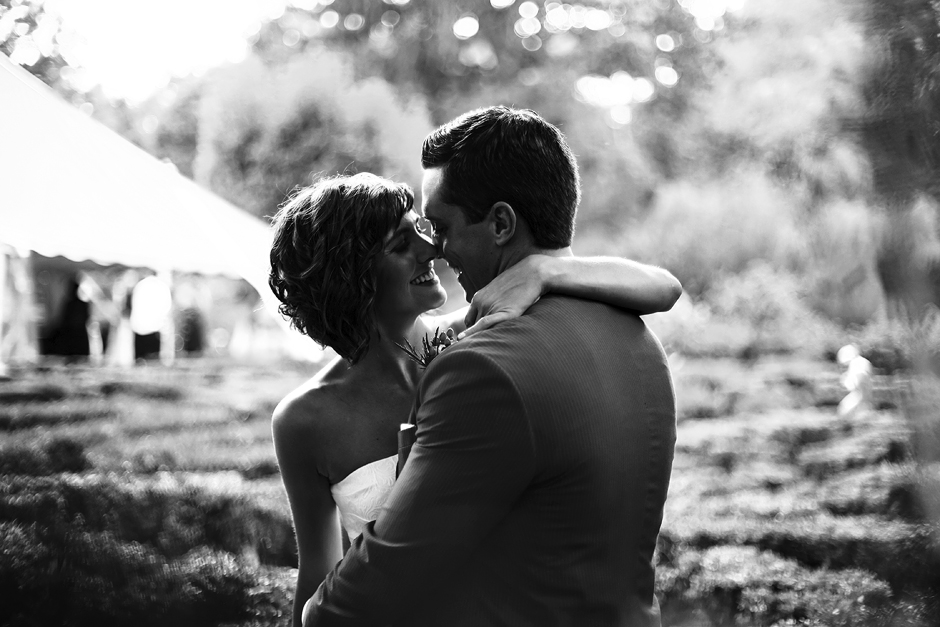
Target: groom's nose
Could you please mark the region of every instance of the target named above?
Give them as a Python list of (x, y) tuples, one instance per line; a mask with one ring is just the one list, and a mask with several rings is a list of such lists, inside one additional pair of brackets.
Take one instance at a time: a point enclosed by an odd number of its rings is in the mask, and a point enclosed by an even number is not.
[(424, 236), (429, 242), (433, 246), (435, 258), (443, 258), (443, 239), (436, 234), (432, 234), (429, 236)]

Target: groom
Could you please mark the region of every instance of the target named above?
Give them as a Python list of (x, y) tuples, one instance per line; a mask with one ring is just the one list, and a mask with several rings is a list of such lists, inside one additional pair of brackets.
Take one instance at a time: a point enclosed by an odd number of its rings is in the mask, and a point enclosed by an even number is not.
[[(660, 626), (652, 560), (670, 475), (675, 439), (675, 400), (663, 348), (635, 314), (593, 301), (547, 294), (522, 316), (462, 340), (435, 359), (420, 382), (416, 404), (417, 440), (387, 504), (305, 606), (304, 625), (505, 626), (583, 625), (645, 627)], [(443, 257), (456, 271), (469, 297), (509, 267), (531, 254), (569, 255), (580, 185), (575, 160), (559, 130), (531, 111), (494, 107), (470, 112), (441, 127), (426, 139), (423, 150), (423, 208)]]

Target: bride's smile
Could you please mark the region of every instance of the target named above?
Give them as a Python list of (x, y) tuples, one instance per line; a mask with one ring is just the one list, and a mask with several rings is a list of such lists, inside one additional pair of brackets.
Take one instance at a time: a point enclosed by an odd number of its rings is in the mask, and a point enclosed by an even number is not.
[(437, 276), (433, 269), (433, 262), (429, 262), (430, 267), (429, 270), (423, 273), (413, 280), (411, 281), (411, 285), (432, 286), (440, 283)]

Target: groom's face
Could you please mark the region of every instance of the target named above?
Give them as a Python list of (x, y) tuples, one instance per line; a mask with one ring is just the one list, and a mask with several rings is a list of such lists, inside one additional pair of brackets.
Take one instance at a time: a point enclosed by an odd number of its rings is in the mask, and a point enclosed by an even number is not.
[(438, 168), (425, 170), (422, 186), (422, 199), (424, 216), (432, 225), (438, 252), (458, 274), (458, 281), (465, 291), (469, 303), (475, 292), (490, 282), (498, 272), (498, 251), (491, 237), (490, 221), (487, 217), (479, 223), (468, 224), (464, 211), (458, 206), (445, 203), (440, 200), (442, 171)]

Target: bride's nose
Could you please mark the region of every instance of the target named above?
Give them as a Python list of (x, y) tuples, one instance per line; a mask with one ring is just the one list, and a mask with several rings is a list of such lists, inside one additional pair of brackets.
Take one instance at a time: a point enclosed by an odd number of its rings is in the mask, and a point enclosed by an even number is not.
[(421, 235), (417, 244), (416, 249), (417, 260), (423, 264), (428, 262), (438, 257), (438, 249), (434, 241), (425, 235)]

